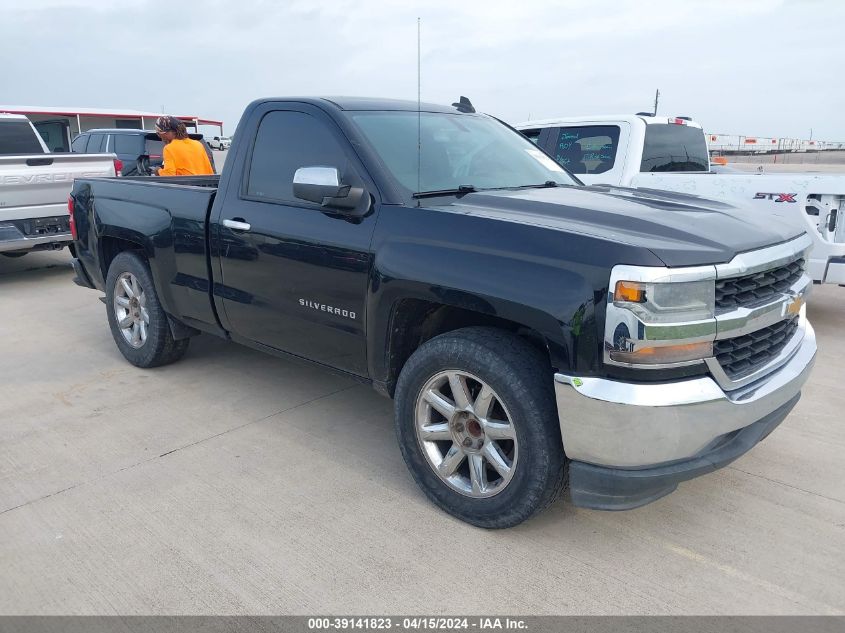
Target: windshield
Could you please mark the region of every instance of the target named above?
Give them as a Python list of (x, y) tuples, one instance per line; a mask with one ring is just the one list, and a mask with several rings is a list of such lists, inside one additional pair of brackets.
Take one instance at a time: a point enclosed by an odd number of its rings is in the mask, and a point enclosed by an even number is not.
[(673, 124), (648, 124), (646, 128), (643, 155), (640, 172), (685, 172), (708, 171), (709, 162), (707, 146), (702, 129), (697, 127)]
[(386, 167), (407, 192), (454, 191), (471, 187), (477, 190), (529, 186), (540, 186), (552, 183), (571, 185), (577, 182), (549, 157), (523, 136), (488, 116), (479, 115), (423, 112), (419, 115), (421, 149), (418, 175), (418, 113), (411, 111), (354, 112), (351, 116), (378, 153)]

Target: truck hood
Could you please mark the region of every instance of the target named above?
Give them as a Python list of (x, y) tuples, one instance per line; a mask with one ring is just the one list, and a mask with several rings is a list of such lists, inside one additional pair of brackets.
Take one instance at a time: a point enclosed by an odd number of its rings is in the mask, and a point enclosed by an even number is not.
[(561, 186), (553, 188), (489, 191), (465, 194), (446, 205), (432, 205), (432, 208), (504, 221), (532, 225), (558, 231), (585, 234), (609, 241), (647, 248), (670, 267), (715, 264), (729, 261), (738, 253), (777, 244), (798, 236), (802, 232), (777, 219), (700, 197), (663, 191), (600, 186)]

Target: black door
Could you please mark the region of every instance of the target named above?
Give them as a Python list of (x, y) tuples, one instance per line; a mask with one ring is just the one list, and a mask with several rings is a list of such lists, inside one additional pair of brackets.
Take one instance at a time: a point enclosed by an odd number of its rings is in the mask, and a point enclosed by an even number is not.
[[(261, 118), (255, 143), (246, 156), (246, 170), (241, 183), (233, 173), (219, 216), (213, 219), (221, 273), (221, 284), (215, 284), (215, 293), (221, 297), (227, 325), (235, 335), (360, 375), (366, 375), (365, 302), (371, 259), (370, 247), (376, 216), (374, 212), (356, 220), (294, 197), (292, 191), (293, 174), (299, 167), (326, 166), (339, 168), (345, 182), (362, 185), (371, 193), (374, 189), (337, 126), (321, 111), (303, 106), (303, 111), (270, 109), (254, 115)], [(223, 226), (226, 220), (248, 224), (247, 231)]]

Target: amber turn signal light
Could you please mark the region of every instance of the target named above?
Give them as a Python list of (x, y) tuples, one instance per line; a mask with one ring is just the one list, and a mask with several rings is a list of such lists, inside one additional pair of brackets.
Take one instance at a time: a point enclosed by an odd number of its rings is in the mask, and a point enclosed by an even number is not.
[(646, 347), (631, 351), (624, 351), (615, 350), (610, 352), (611, 359), (616, 361), (644, 365), (653, 365), (667, 363), (672, 363), (703, 359), (713, 355), (713, 344), (709, 342), (705, 342), (655, 347)]
[(638, 303), (644, 303), (646, 300), (645, 285), (635, 282), (625, 281), (617, 281), (613, 297), (615, 301), (624, 301)]

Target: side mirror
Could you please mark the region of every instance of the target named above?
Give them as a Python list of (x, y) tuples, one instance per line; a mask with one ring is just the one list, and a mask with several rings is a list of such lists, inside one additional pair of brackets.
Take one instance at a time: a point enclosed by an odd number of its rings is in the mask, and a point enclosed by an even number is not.
[(316, 203), (322, 206), (325, 213), (342, 215), (348, 218), (362, 218), (370, 212), (372, 205), (372, 196), (361, 186), (354, 186), (343, 183), (339, 170), (333, 167), (315, 166), (296, 169), (293, 180), (293, 194), (297, 198)]
[(296, 169), (293, 180), (293, 193), (295, 197), (325, 206), (329, 206), (334, 198), (343, 198), (349, 195), (350, 186), (342, 184), (340, 174), (336, 168), (315, 166)]

